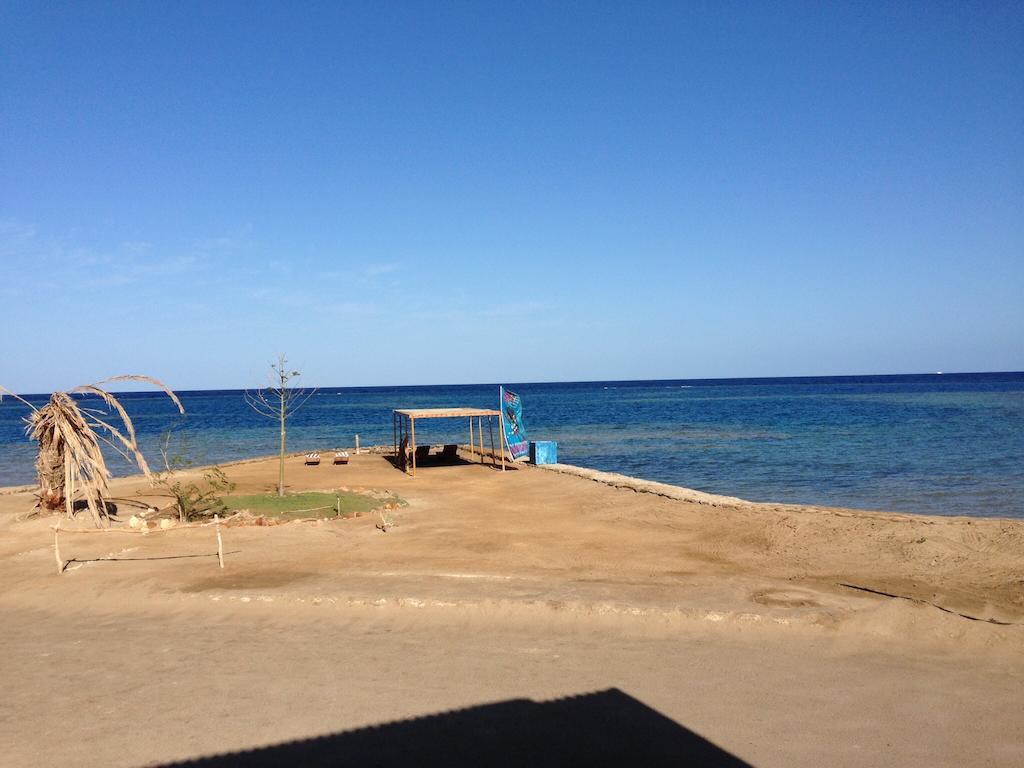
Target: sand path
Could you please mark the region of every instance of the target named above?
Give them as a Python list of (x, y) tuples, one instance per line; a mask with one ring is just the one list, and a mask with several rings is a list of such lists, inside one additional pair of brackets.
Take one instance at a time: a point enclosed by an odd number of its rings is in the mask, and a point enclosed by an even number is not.
[[(295, 488), (359, 487), (394, 490), (409, 502), (386, 535), (374, 527), (375, 519), (226, 530), (227, 569), (217, 569), (211, 532), (65, 537), (64, 556), (78, 560), (60, 577), (55, 572), (48, 521), (13, 521), (29, 502), (24, 494), (0, 495), (1, 678), (6, 682), (0, 728), (6, 764), (143, 765), (303, 738), (512, 698), (536, 701), (606, 690), (655, 710), (728, 754), (753, 765), (1018, 764), (1024, 759), (1021, 557), (1024, 526), (1020, 521), (948, 519), (750, 504), (736, 500), (678, 500), (538, 468), (501, 474), (475, 465), (429, 469), (410, 479), (376, 456), (359, 456), (347, 467), (290, 465), (289, 478)], [(270, 487), (274, 465), (259, 461), (229, 468), (241, 492)], [(853, 590), (839, 584), (855, 584), (932, 602), (948, 610)], [(134, 494), (144, 483), (118, 480), (118, 494)], [(956, 612), (1007, 623), (969, 621)]]

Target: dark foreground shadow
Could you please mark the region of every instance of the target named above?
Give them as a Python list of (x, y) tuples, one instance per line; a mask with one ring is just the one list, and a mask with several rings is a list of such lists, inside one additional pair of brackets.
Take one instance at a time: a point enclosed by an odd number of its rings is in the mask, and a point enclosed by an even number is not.
[(588, 765), (645, 766), (748, 766), (741, 760), (619, 690), (613, 689), (543, 703), (519, 699), (280, 744), (255, 750), (223, 754), (167, 765), (209, 768), (235, 766), (250, 768), (269, 766), (339, 767), (344, 766), (444, 766), (448, 768), (482, 768), (486, 766), (524, 766), (535, 767)]

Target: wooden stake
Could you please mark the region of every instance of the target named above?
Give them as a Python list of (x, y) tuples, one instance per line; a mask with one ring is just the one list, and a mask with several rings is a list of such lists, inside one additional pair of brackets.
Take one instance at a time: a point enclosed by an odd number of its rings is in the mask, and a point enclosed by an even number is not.
[(55, 556), (58, 567), (58, 574), (62, 574), (64, 571), (64, 563), (61, 557), (59, 546), (59, 538), (60, 522), (59, 519), (54, 529), (54, 546)]
[(355, 436), (355, 454), (359, 455), (360, 451), (360, 437), (357, 433)]
[(222, 570), (224, 567), (224, 561), (223, 546), (221, 530), (220, 520), (218, 515), (215, 515), (214, 521), (216, 530), (218, 549), (218, 555), (220, 567)]

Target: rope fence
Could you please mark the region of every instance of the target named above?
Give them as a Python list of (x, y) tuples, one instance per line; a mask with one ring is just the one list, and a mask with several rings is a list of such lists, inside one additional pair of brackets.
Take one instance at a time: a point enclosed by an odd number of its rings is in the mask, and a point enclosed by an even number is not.
[(222, 520), (217, 514), (211, 522), (185, 524), (167, 528), (150, 529), (146, 528), (141, 530), (131, 529), (62, 529), (59, 522), (50, 528), (54, 531), (54, 552), (59, 574), (63, 574), (68, 564), (74, 560), (64, 560), (61, 555), (60, 548), (60, 534), (112, 534), (147, 535), (211, 527), (215, 528), (217, 543), (217, 552), (220, 569), (225, 569), (222, 530), (223, 524), (243, 514), (237, 513)]
[[(63, 560), (60, 551), (60, 534), (111, 534), (148, 535), (212, 527), (215, 528), (218, 547), (218, 558), (221, 569), (225, 568), (222, 526), (231, 521), (246, 514), (245, 509), (222, 519), (216, 514), (211, 522), (177, 524), (172, 527), (150, 529), (146, 527), (139, 529), (107, 528), (73, 529), (62, 529), (59, 521), (50, 528), (54, 531), (54, 552), (59, 574), (63, 574), (68, 566), (75, 559)], [(335, 505), (329, 505), (299, 510), (289, 510), (289, 514), (301, 514), (331, 509), (341, 516), (340, 498)], [(296, 522), (314, 522), (313, 518)]]

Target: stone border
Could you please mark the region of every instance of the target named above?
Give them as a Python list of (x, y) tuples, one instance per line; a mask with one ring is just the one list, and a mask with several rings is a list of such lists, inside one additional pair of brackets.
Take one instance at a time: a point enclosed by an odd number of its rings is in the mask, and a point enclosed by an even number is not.
[(605, 472), (567, 464), (555, 463), (557, 464), (529, 465), (535, 468), (578, 477), (618, 488), (626, 489), (641, 493), (647, 493), (671, 499), (716, 507), (729, 506), (762, 506), (757, 502), (753, 502), (734, 497), (716, 495), (664, 483), (644, 480), (617, 473)]
[(541, 469), (596, 482), (615, 488), (650, 494), (665, 498), (707, 506), (794, 513), (798, 512), (841, 517), (857, 517), (897, 523), (915, 523), (936, 526), (954, 526), (1005, 522), (1020, 523), (1020, 519), (994, 516), (934, 515), (908, 512), (895, 512), (774, 502), (759, 502), (707, 493), (679, 486), (636, 478), (618, 473), (604, 472), (573, 465), (557, 463), (545, 465), (525, 464), (532, 469)]

